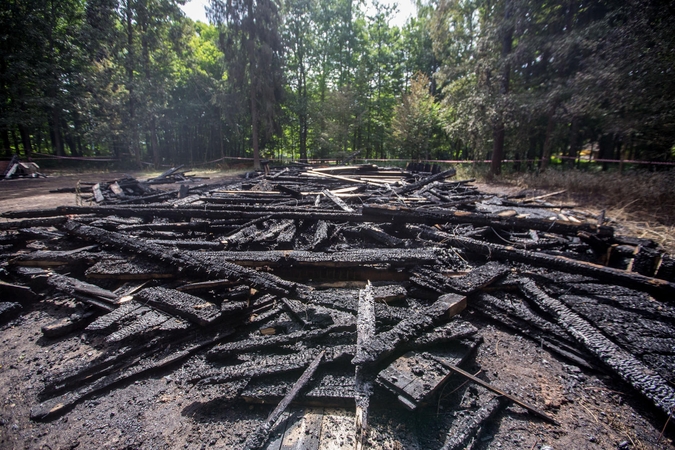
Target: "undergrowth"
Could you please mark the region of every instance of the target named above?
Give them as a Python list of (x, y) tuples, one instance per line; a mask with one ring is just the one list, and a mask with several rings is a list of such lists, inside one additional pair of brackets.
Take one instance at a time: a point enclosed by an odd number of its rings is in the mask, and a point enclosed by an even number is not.
[(538, 190), (548, 192), (566, 190), (565, 194), (554, 199), (574, 203), (580, 207), (597, 211), (605, 210), (607, 217), (616, 220), (622, 233), (653, 239), (662, 245), (671, 253), (675, 253), (675, 170), (652, 172), (648, 171), (602, 172), (550, 169), (542, 173), (508, 173), (489, 179), (486, 166), (463, 166), (458, 171), (458, 178), (475, 178), (488, 184), (503, 184), (525, 190)]

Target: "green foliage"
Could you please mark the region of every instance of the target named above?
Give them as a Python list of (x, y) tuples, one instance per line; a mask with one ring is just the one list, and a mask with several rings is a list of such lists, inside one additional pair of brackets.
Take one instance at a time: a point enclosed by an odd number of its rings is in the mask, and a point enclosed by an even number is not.
[(401, 103), (395, 108), (394, 130), (393, 134), (397, 141), (401, 156), (412, 160), (429, 159), (431, 135), (438, 121), (438, 109), (429, 91), (430, 80), (426, 75), (418, 72), (411, 81), (410, 92), (404, 95)]
[(457, 159), (512, 158), (536, 161), (542, 171), (551, 160), (570, 166), (582, 149), (592, 145), (598, 158), (672, 160), (675, 146), (675, 5), (649, 0), (582, 2), (575, 0), (536, 2), (528, 0), (437, 0), (418, 3), (418, 14), (400, 28), (391, 24), (395, 8), (374, 0), (370, 3), (351, 0), (212, 0), (208, 15), (215, 24), (195, 23), (180, 13), (181, 0), (14, 0), (0, 6), (0, 145), (5, 156), (18, 152), (28, 155), (36, 151), (68, 156), (113, 155), (137, 165), (147, 161), (155, 165), (206, 162), (229, 156), (250, 156), (338, 159), (358, 153), (363, 158), (448, 158)]

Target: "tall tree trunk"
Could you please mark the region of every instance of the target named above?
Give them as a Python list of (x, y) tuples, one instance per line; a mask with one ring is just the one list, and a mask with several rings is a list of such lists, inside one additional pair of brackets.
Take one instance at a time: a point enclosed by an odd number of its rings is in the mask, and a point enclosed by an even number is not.
[(570, 130), (568, 157), (569, 157), (567, 165), (571, 167), (574, 167), (580, 148), (579, 130), (580, 122), (579, 118), (576, 116), (574, 116), (571, 123)]
[(60, 123), (60, 112), (58, 107), (54, 105), (51, 110), (50, 131), (54, 153), (55, 155), (60, 156), (64, 156), (65, 154), (63, 142), (63, 137), (61, 136)]
[(133, 14), (131, 0), (126, 0), (125, 13), (126, 17), (127, 39), (127, 59), (126, 63), (127, 79), (127, 89), (129, 93), (128, 112), (129, 110), (129, 121), (128, 125), (130, 132), (128, 138), (129, 139), (130, 151), (134, 160), (139, 168), (141, 165), (141, 155), (138, 128), (136, 123), (135, 104), (134, 71), (134, 51)]
[(1, 133), (2, 137), (3, 147), (3, 151), (5, 156), (10, 157), (12, 153), (11, 148), (9, 135), (9, 131), (7, 129), (3, 129)]
[(25, 158), (30, 159), (32, 154), (32, 150), (30, 134), (24, 125), (18, 125), (24, 150)]
[[(502, 47), (501, 54), (501, 58), (503, 62), (503, 67), (500, 86), (500, 98), (505, 101), (509, 91), (510, 77), (510, 64), (506, 59), (511, 52), (512, 48), (513, 34), (513, 27), (510, 23), (511, 15), (511, 0), (505, 0), (504, 22), (505, 22), (502, 32), (501, 43)], [(491, 165), (491, 175), (499, 175), (501, 172), (501, 166), (504, 155), (504, 150), (505, 132), (503, 116), (504, 112), (504, 107), (500, 104), (497, 118), (493, 128), (493, 149)]]
[(160, 151), (159, 146), (156, 129), (156, 120), (153, 114), (150, 123), (149, 130), (150, 138), (150, 142), (152, 149), (153, 161), (155, 168), (159, 167), (161, 162), (160, 157)]
[[(255, 72), (256, 68), (255, 43), (255, 31), (252, 26), (248, 31), (248, 42), (247, 42), (250, 83), (250, 105), (251, 119), (252, 141), (254, 164), (254, 170), (261, 170), (259, 142), (259, 111), (257, 102), (258, 82), (257, 76)], [(253, 0), (248, 0), (248, 14), (251, 19), (254, 15), (253, 6)]]
[(554, 116), (555, 108), (551, 108), (548, 115), (548, 121), (542, 155), (540, 163), (540, 171), (542, 172), (546, 170), (550, 162), (552, 148), (553, 142), (553, 132), (555, 128), (555, 123)]

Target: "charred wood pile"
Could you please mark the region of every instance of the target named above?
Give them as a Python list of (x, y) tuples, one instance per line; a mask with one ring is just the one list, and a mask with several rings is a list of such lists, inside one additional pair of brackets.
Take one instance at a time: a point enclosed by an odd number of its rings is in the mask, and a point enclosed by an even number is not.
[(22, 162), (16, 154), (8, 161), (0, 161), (0, 180), (22, 178), (35, 178), (44, 177), (44, 175), (39, 172), (39, 166), (33, 162)]
[[(76, 186), (71, 188), (62, 188), (51, 190), (50, 193), (75, 193), (80, 205), (86, 202), (93, 204), (106, 205), (117, 204), (121, 205), (128, 204), (143, 204), (154, 203), (185, 198), (190, 194), (203, 193), (206, 186), (205, 184), (193, 185), (189, 184), (209, 178), (198, 178), (178, 171), (179, 167), (164, 172), (157, 177), (142, 181), (130, 176), (126, 176), (116, 180), (96, 183), (78, 182)], [(181, 183), (178, 189), (161, 190), (150, 186), (164, 184), (177, 184)]]
[(279, 405), (247, 438), (243, 448), (259, 448), (284, 439), (274, 425), (291, 404), (353, 407), (356, 448), (368, 446), (370, 404), (386, 404), (413, 411), (430, 407), (447, 381), (459, 377), (495, 393), (495, 397), (452, 425), (443, 448), (463, 448), (486, 422), (513, 404), (556, 426), (555, 415), (462, 370), (483, 341), (476, 316), (531, 339), (569, 364), (609, 374), (634, 389), (658, 411), (669, 415), (675, 406), (675, 261), (652, 241), (617, 235), (604, 218), (575, 210), (573, 206), (549, 203), (550, 198), (508, 198), (483, 194), (468, 180), (454, 180), (455, 170), (416, 172), (361, 165), (323, 168), (285, 167), (219, 187), (209, 186), (163, 197), (129, 180), (96, 184), (103, 199), (93, 206), (70, 206), (2, 213), (0, 242), (2, 271), (0, 318), (15, 317), (28, 302), (67, 300), (73, 313), (43, 328), (45, 339), (78, 333), (97, 343), (100, 353), (71, 368), (46, 373), (40, 402), (32, 408), (31, 419), (43, 421), (60, 416), (83, 400), (157, 371), (181, 367), (192, 389), (215, 384), (236, 383), (238, 395), (250, 402)]

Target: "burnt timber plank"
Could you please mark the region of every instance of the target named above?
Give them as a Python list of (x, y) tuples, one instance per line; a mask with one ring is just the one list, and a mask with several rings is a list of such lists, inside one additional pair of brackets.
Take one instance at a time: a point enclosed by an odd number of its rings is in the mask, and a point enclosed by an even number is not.
[(441, 239), (448, 245), (466, 250), (492, 259), (510, 261), (517, 261), (554, 269), (569, 273), (592, 276), (600, 280), (645, 291), (655, 295), (666, 294), (663, 298), (670, 299), (675, 293), (675, 284), (664, 280), (582, 261), (575, 260), (561, 256), (551, 255), (543, 253), (516, 249), (509, 246), (479, 241), (474, 239), (453, 235), (436, 230), (435, 236), (428, 234), (422, 234), (423, 238)]
[(452, 424), (451, 428), (448, 430), (444, 444), (441, 450), (461, 450), (466, 448), (472, 438), (476, 438), (479, 434), (484, 424), (493, 418), (508, 404), (504, 397), (499, 396), (492, 399), (475, 412), (465, 412), (456, 420)]
[(176, 331), (188, 329), (190, 324), (180, 319), (175, 318), (155, 309), (144, 306), (132, 311), (129, 315), (123, 319), (128, 322), (121, 325), (119, 329), (115, 331), (106, 337), (106, 342), (111, 343), (120, 342), (132, 337), (144, 336), (152, 333), (164, 331)]
[(160, 287), (150, 287), (142, 290), (135, 295), (136, 300), (146, 303), (169, 313), (175, 314), (199, 325), (204, 326), (208, 326), (221, 318), (221, 312), (216, 305), (200, 298), (177, 290)]
[(609, 237), (613, 235), (613, 228), (594, 224), (589, 224), (537, 219), (510, 217), (502, 217), (496, 214), (473, 213), (466, 211), (445, 211), (441, 209), (429, 211), (425, 210), (418, 210), (399, 206), (370, 204), (362, 206), (362, 215), (369, 221), (382, 221), (382, 217), (395, 222), (430, 224), (442, 223), (459, 224), (472, 224), (478, 226), (490, 226), (494, 228), (517, 230), (535, 230), (567, 235), (576, 235), (578, 231), (583, 231)]
[(107, 311), (111, 311), (115, 309), (114, 301), (118, 298), (115, 294), (90, 283), (83, 282), (74, 278), (50, 272), (46, 274), (47, 284), (59, 291), (69, 294), (81, 300)]
[(9, 261), (10, 264), (19, 266), (42, 267), (51, 267), (69, 264), (76, 264), (82, 262), (92, 262), (100, 259), (101, 255), (90, 251), (97, 249), (97, 244), (76, 249), (64, 251), (48, 250), (40, 250), (29, 253), (17, 255)]
[(91, 396), (104, 391), (120, 383), (126, 382), (151, 372), (165, 368), (183, 361), (195, 353), (224, 339), (233, 333), (233, 329), (228, 328), (220, 332), (215, 336), (199, 342), (182, 344), (177, 349), (173, 346), (169, 346), (164, 352), (153, 356), (143, 355), (128, 361), (122, 369), (101, 378), (92, 383), (80, 386), (75, 390), (45, 401), (31, 409), (29, 417), (33, 420), (47, 420), (57, 417), (66, 412), (81, 401)]
[(58, 217), (43, 218), (33, 219), (29, 219), (17, 221), (9, 222), (0, 222), (0, 230), (4, 231), (5, 230), (18, 229), (34, 227), (45, 227), (59, 225), (66, 222), (68, 218), (64, 216)]
[(309, 342), (329, 336), (333, 332), (353, 330), (355, 326), (331, 326), (324, 328), (309, 331), (303, 330), (287, 334), (273, 335), (262, 335), (253, 337), (249, 339), (221, 344), (214, 347), (207, 352), (207, 358), (214, 359), (223, 359), (239, 353), (269, 349), (302, 341)]
[(64, 224), (64, 229), (73, 235), (117, 248), (125, 251), (139, 253), (151, 259), (161, 261), (170, 265), (180, 267), (191, 272), (213, 277), (232, 279), (248, 283), (259, 289), (265, 289), (278, 294), (286, 295), (297, 290), (301, 285), (286, 281), (269, 273), (260, 273), (228, 262), (222, 259), (214, 261), (204, 257), (202, 253), (194, 252), (172, 252), (160, 246), (146, 243), (141, 240), (118, 233), (104, 230), (98, 228), (80, 224), (72, 220)]
[(297, 250), (247, 251), (187, 252), (183, 253), (210, 259), (215, 265), (219, 261), (235, 263), (241, 266), (256, 267), (268, 266), (273, 267), (303, 266), (308, 267), (361, 267), (365, 265), (381, 265), (402, 266), (429, 265), (438, 263), (440, 258), (445, 256), (447, 250), (436, 248), (427, 248), (425, 249), (362, 249), (329, 253)]
[[(256, 378), (274, 374), (281, 374), (306, 368), (316, 357), (320, 353), (324, 351), (317, 348), (309, 348), (299, 353), (265, 356), (261, 356), (234, 366), (227, 366), (221, 369), (201, 374), (191, 381), (195, 382), (199, 385), (217, 384), (242, 379)], [(338, 345), (325, 349), (324, 359), (325, 363), (344, 360), (353, 357), (355, 350), (355, 345)]]
[(138, 309), (144, 307), (140, 303), (133, 301), (129, 301), (124, 303), (117, 308), (99, 317), (87, 326), (86, 330), (91, 331), (106, 332), (115, 326), (122, 320)]
[(511, 271), (511, 267), (495, 261), (491, 261), (472, 270), (468, 274), (461, 276), (447, 276), (436, 271), (422, 267), (415, 269), (413, 281), (423, 287), (431, 289), (439, 293), (450, 291), (466, 295), (470, 294), (489, 286), (496, 281), (502, 278)]
[(172, 268), (164, 266), (137, 258), (129, 258), (114, 257), (102, 259), (85, 271), (85, 277), (93, 279), (139, 280), (149, 280), (173, 278), (174, 274)]
[(415, 191), (420, 189), (436, 181), (440, 181), (451, 177), (456, 175), (456, 170), (453, 168), (447, 170), (422, 179), (414, 183), (409, 184), (400, 188), (396, 189), (395, 192), (400, 195)]
[(244, 444), (243, 448), (249, 450), (259, 449), (265, 443), (274, 424), (277, 420), (290, 404), (311, 378), (321, 362), (326, 351), (321, 351), (306, 369), (284, 398), (270, 414), (264, 422), (258, 426), (256, 430), (248, 436)]
[[(393, 392), (407, 409), (415, 410), (424, 403), (446, 382), (453, 372), (449, 369), (435, 360), (428, 357), (428, 354), (417, 351), (410, 351), (397, 359), (378, 374), (377, 379), (378, 383)], [(464, 342), (456, 342), (449, 346), (444, 346), (443, 351), (434, 353), (435, 357), (455, 366), (464, 362), (476, 348), (481, 340), (468, 340)]]
[(42, 326), (41, 330), (44, 336), (52, 338), (66, 335), (76, 330), (83, 328), (94, 318), (95, 314), (92, 310), (79, 312)]
[(345, 202), (332, 192), (328, 190), (324, 189), (322, 193), (340, 208), (344, 211), (349, 213), (353, 213), (354, 209), (346, 204)]
[(545, 311), (552, 315), (577, 341), (598, 358), (624, 381), (632, 386), (647, 398), (664, 413), (671, 414), (675, 409), (675, 391), (666, 380), (645, 365), (630, 353), (609, 339), (599, 330), (560, 301), (549, 296), (543, 291), (531, 280), (522, 281), (520, 286), (523, 293)]
[(457, 314), (465, 308), (467, 303), (466, 297), (455, 294), (444, 294), (430, 306), (421, 311), (417, 314), (402, 321), (390, 330), (376, 335), (367, 346), (365, 344), (358, 358), (353, 359), (352, 364), (373, 364), (381, 360), (409, 341), (418, 337), (420, 333)]
[(365, 288), (359, 291), (357, 326), (357, 340), (355, 360), (360, 361), (355, 364), (355, 430), (356, 442), (355, 449), (360, 450), (366, 445), (368, 434), (368, 417), (370, 400), (373, 390), (373, 376), (363, 362), (367, 360), (365, 347), (370, 346), (375, 336), (376, 329), (375, 314), (375, 304), (372, 284), (368, 281)]

